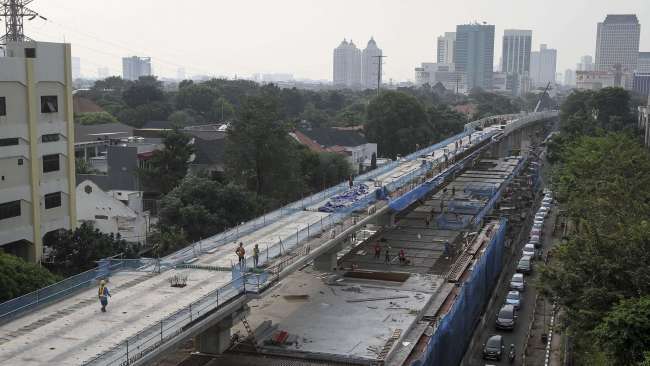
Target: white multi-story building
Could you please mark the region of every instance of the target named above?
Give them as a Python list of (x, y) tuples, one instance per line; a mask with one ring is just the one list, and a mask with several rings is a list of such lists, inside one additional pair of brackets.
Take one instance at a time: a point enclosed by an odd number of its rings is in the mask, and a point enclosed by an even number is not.
[(382, 50), (377, 45), (373, 37), (367, 42), (367, 47), (362, 52), (362, 87), (366, 89), (372, 89), (377, 88), (378, 83), (381, 84), (380, 66), (382, 53)]
[(592, 56), (588, 55), (587, 55), (580, 57), (580, 61), (576, 66), (576, 71), (594, 71), (595, 67)]
[(448, 90), (458, 93), (464, 93), (467, 91), (465, 74), (455, 70), (454, 64), (426, 63), (421, 63), (421, 66), (415, 68), (415, 84), (419, 86), (426, 84), (428, 84), (432, 87), (438, 83), (440, 83)]
[(576, 83), (576, 78), (575, 71), (571, 69), (566, 69), (564, 75), (564, 85), (569, 86), (574, 86)]
[(37, 42), (9, 43), (6, 47), (6, 57), (0, 57), (0, 249), (35, 262), (40, 261), (43, 254), (43, 236), (52, 231), (72, 228), (76, 222), (74, 133), (72, 95), (72, 58), (69, 44)]
[(348, 42), (344, 39), (338, 47), (333, 50), (333, 84), (336, 86), (354, 88), (361, 86), (361, 52), (352, 41)]
[(637, 68), (638, 64), (640, 32), (640, 25), (636, 15), (632, 14), (623, 14), (621, 15), (607, 15), (604, 22), (599, 22), (597, 26), (597, 34), (595, 60), (595, 70), (603, 72), (614, 70), (619, 64), (623, 72), (632, 72)]
[(530, 78), (536, 86), (544, 86), (548, 83), (554, 84), (556, 80), (556, 73), (557, 49), (549, 49), (546, 44), (541, 44), (539, 51), (531, 52), (530, 65)]
[(151, 57), (144, 57), (132, 56), (122, 58), (122, 69), (123, 79), (128, 80), (138, 80), (142, 76), (148, 76), (152, 75), (151, 62)]
[(454, 63), (454, 51), (456, 39), (456, 32), (445, 32), (444, 36), (439, 36), (437, 39), (437, 63), (442, 64), (450, 64)]

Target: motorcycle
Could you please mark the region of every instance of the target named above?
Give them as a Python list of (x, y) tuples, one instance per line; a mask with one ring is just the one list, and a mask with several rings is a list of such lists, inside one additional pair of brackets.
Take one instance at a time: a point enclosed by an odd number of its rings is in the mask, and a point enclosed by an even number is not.
[(511, 344), (510, 346), (510, 350), (508, 356), (509, 362), (512, 363), (513, 363), (516, 357), (515, 349), (514, 344)]

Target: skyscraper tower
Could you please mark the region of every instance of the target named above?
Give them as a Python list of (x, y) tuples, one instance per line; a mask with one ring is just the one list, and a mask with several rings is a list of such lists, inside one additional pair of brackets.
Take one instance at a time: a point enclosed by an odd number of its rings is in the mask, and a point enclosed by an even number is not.
[(635, 14), (625, 14), (621, 15), (607, 15), (604, 21), (597, 24), (597, 34), (595, 60), (595, 65), (596, 71), (612, 71), (620, 65), (621, 72), (632, 72), (637, 68), (638, 62), (640, 31), (640, 24)]
[(494, 38), (495, 26), (491, 25), (474, 23), (474, 24), (457, 25), (456, 32), (456, 41), (454, 51), (454, 62), (456, 66), (456, 71), (464, 72), (466, 74), (467, 88), (470, 90), (475, 87), (479, 87), (488, 90), (492, 88), (492, 80), (494, 56)]
[(348, 42), (344, 39), (338, 47), (333, 50), (333, 84), (339, 86), (352, 88), (361, 86), (361, 52), (352, 41)]
[(509, 91), (510, 89), (515, 96), (528, 90), (528, 84), (530, 69), (530, 62), (532, 34), (532, 30), (520, 30), (508, 29), (504, 31), (501, 64), (501, 71), (507, 74), (507, 85)]
[(362, 82), (362, 87), (365, 89), (373, 89), (377, 87), (377, 85), (381, 83), (381, 76), (379, 72), (379, 63), (382, 59), (376, 56), (382, 56), (382, 50), (378, 48), (374, 38), (371, 37), (367, 44), (366, 48), (362, 52), (362, 68), (361, 72)]
[(437, 39), (437, 63), (450, 64), (454, 64), (454, 51), (456, 40), (456, 32), (445, 32), (444, 36), (439, 36)]

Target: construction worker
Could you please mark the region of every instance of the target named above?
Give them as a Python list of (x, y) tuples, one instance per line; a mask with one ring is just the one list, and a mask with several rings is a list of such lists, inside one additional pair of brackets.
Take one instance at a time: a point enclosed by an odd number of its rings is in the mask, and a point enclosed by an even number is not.
[(385, 254), (385, 259), (384, 263), (390, 265), (390, 246), (387, 245), (386, 247)]
[(101, 310), (102, 312), (106, 312), (106, 307), (108, 303), (108, 297), (110, 297), (111, 296), (105, 280), (100, 280), (100, 285), (98, 291), (98, 295), (100, 302), (101, 306)]
[(258, 267), (259, 255), (259, 247), (257, 243), (256, 243), (254, 247), (253, 251), (254, 267), (256, 268)]
[(239, 260), (238, 264), (239, 262), (240, 267), (245, 266), (245, 250), (241, 241), (235, 252), (237, 255)]
[(455, 196), (455, 186), (452, 186), (452, 197)]
[(374, 251), (375, 255), (374, 254), (375, 259), (380, 259), (381, 249), (381, 247), (379, 243), (377, 242), (374, 247)]
[(401, 265), (405, 265), (406, 263), (406, 254), (404, 249), (402, 247), (399, 252), (399, 260)]

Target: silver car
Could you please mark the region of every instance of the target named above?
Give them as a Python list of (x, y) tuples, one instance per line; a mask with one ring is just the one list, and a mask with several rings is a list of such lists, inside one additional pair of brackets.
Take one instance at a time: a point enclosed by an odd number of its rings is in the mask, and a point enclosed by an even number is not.
[(515, 273), (512, 278), (510, 282), (510, 289), (515, 290), (521, 292), (525, 291), (525, 282), (523, 274), (519, 273)]
[(508, 292), (508, 293), (505, 300), (506, 304), (513, 305), (516, 310), (520, 309), (521, 305), (521, 296), (520, 292), (515, 290), (512, 290)]

